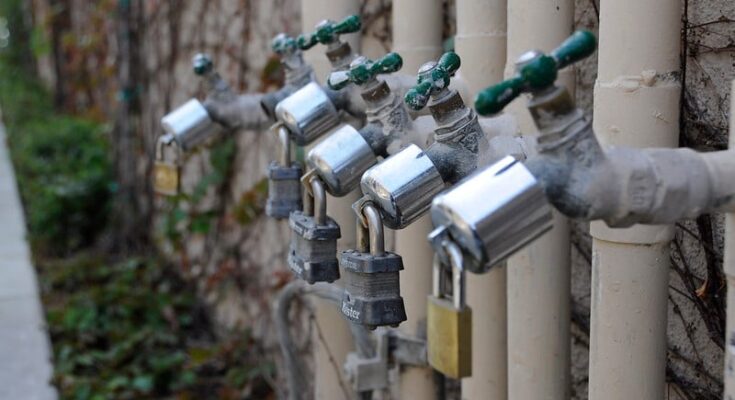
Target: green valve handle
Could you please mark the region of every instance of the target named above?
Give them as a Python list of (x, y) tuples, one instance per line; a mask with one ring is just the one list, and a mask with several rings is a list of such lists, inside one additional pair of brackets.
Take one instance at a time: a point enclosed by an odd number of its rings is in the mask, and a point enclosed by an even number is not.
[(273, 38), (271, 43), (271, 47), (274, 53), (282, 57), (287, 56), (293, 55), (299, 48), (298, 48), (296, 39), (289, 36), (284, 33), (280, 33)]
[(521, 56), (517, 62), (517, 72), (515, 76), (498, 84), (487, 88), (480, 92), (475, 99), (475, 109), (481, 115), (491, 115), (496, 114), (522, 93), (542, 90), (552, 86), (557, 78), (558, 71), (589, 56), (595, 51), (597, 44), (596, 36), (588, 31), (577, 31), (568, 38), (557, 48), (547, 55), (537, 51), (530, 51)]
[(449, 85), (450, 79), (459, 68), (461, 64), (461, 59), (455, 52), (448, 52), (443, 54), (437, 62), (430, 62), (422, 65), (418, 72), (418, 84), (407, 91), (404, 100), (409, 107), (415, 110), (419, 110), (425, 107), (431, 95), (435, 95), (446, 89)]
[(339, 39), (339, 35), (357, 32), (362, 28), (360, 16), (356, 15), (350, 15), (339, 23), (329, 20), (324, 20), (317, 25), (315, 32), (308, 34), (302, 34), (297, 39), (297, 44), (300, 49), (307, 50), (319, 43), (327, 45), (334, 43)]
[(212, 71), (214, 67), (211, 59), (208, 55), (203, 53), (199, 53), (194, 56), (192, 62), (194, 73), (199, 76), (202, 76)]
[(391, 52), (379, 59), (374, 61), (368, 59), (364, 57), (360, 57), (351, 62), (349, 71), (336, 71), (329, 76), (328, 83), (329, 87), (334, 90), (339, 90), (345, 87), (350, 83), (358, 85), (362, 85), (374, 79), (377, 75), (397, 72), (402, 68), (403, 62), (402, 58), (398, 53)]

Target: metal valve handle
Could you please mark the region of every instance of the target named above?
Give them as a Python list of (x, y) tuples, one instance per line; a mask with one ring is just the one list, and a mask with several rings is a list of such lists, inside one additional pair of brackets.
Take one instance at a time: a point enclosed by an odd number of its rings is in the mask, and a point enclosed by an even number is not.
[(292, 55), (299, 50), (296, 39), (287, 35), (284, 33), (280, 33), (274, 37), (271, 42), (271, 47), (274, 53), (282, 57)]
[(557, 78), (558, 71), (591, 55), (596, 50), (597, 40), (592, 32), (581, 30), (574, 33), (548, 55), (538, 51), (530, 51), (524, 54), (518, 59), (516, 67), (517, 71), (515, 76), (509, 79), (485, 89), (478, 94), (475, 100), (475, 109), (481, 115), (490, 115), (498, 113), (521, 93), (538, 91), (552, 86)]
[(362, 85), (374, 79), (377, 75), (397, 72), (402, 68), (403, 64), (402, 58), (398, 53), (391, 52), (379, 59), (374, 61), (364, 57), (360, 57), (354, 60), (347, 71), (336, 71), (329, 76), (328, 81), (329, 87), (334, 90), (339, 90), (345, 87), (350, 83), (358, 85)]
[(455, 52), (445, 52), (438, 61), (425, 63), (420, 68), (418, 72), (418, 84), (412, 88), (408, 90), (404, 98), (407, 105), (415, 110), (419, 110), (425, 107), (428, 102), (430, 96), (437, 94), (449, 87), (450, 79), (459, 68), (461, 64), (461, 59)]
[(192, 65), (194, 73), (199, 76), (203, 76), (212, 71), (214, 67), (213, 62), (210, 56), (206, 54), (202, 53), (198, 53), (193, 57), (192, 61)]
[(327, 45), (335, 42), (339, 40), (339, 35), (357, 32), (362, 28), (361, 19), (358, 15), (351, 15), (339, 22), (335, 22), (330, 20), (325, 20), (321, 22), (316, 26), (316, 30), (312, 33), (299, 35), (297, 42), (298, 47), (303, 50), (307, 50), (319, 43)]

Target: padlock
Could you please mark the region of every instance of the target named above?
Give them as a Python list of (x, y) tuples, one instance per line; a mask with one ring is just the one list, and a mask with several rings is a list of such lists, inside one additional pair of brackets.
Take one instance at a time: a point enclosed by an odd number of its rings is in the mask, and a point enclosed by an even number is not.
[[(178, 144), (176, 143), (172, 134), (167, 134), (160, 137), (156, 144), (155, 157), (153, 173), (153, 186), (156, 193), (168, 196), (173, 196), (179, 194), (180, 180), (180, 166), (178, 165), (180, 158), (180, 150)], [(166, 154), (164, 154), (164, 146), (169, 146), (173, 147), (175, 160), (172, 162), (166, 160)]]
[[(427, 313), (427, 347), (429, 364), (436, 370), (449, 377), (456, 379), (472, 376), (472, 311), (465, 303), (465, 274), (462, 251), (454, 242), (444, 241), (444, 247), (445, 253), (435, 255), (433, 270), (433, 286), (432, 295), (428, 296)], [(446, 283), (447, 275), (451, 275), (451, 286)], [(452, 290), (450, 299), (446, 293), (450, 286)]]
[(380, 213), (371, 201), (356, 204), (357, 220), (357, 237), (358, 249), (342, 251), (340, 261), (344, 274), (344, 283), (345, 287), (341, 307), (343, 315), (352, 322), (363, 325), (370, 329), (380, 326), (395, 326), (406, 320), (404, 301), (400, 294), (399, 273), (403, 268), (402, 258), (397, 254), (384, 251), (384, 231)]
[(271, 162), (268, 167), (268, 198), (266, 204), (266, 215), (279, 219), (283, 219), (288, 218), (291, 212), (300, 210), (302, 207), (301, 180), (302, 170), (301, 165), (297, 162), (292, 162), (291, 158), (289, 133), (282, 124), (278, 123), (271, 127), (271, 131), (277, 132), (281, 146), (279, 160)]
[(303, 211), (295, 211), (290, 214), (289, 225), (292, 231), (288, 260), (289, 266), (295, 275), (311, 284), (318, 282), (332, 282), (340, 278), (337, 256), (337, 241), (341, 236), (340, 228), (334, 220), (326, 215), (326, 192), (323, 184), (316, 175), (311, 172), (302, 177), (304, 188)]

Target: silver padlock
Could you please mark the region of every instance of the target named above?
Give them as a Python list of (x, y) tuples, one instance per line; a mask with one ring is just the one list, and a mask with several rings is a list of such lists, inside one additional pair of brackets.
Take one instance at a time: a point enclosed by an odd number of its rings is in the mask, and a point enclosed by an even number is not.
[(356, 129), (349, 125), (345, 124), (332, 133), (329, 137), (316, 145), (307, 155), (307, 163), (310, 168), (314, 169), (326, 185), (329, 193), (338, 197), (346, 195), (358, 186), (362, 173), (372, 166), (377, 163), (377, 159), (370, 145)]
[[(179, 147), (170, 133), (162, 136), (157, 140), (155, 152), (155, 157), (153, 173), (153, 188), (156, 193), (167, 196), (174, 196), (178, 194), (180, 189), (180, 162), (181, 156)], [(173, 148), (174, 161), (167, 160), (165, 149), (170, 147)]]
[(281, 146), (279, 160), (271, 162), (268, 167), (268, 196), (266, 204), (266, 215), (279, 219), (283, 219), (288, 218), (291, 212), (301, 210), (302, 208), (301, 180), (302, 172), (301, 165), (297, 162), (292, 162), (290, 147), (291, 140), (288, 132), (282, 124), (278, 123), (271, 127), (271, 131), (277, 132)]
[(312, 284), (316, 282), (332, 282), (340, 278), (337, 256), (337, 241), (341, 236), (340, 228), (334, 220), (327, 216), (326, 205), (326, 192), (322, 183), (313, 173), (307, 173), (302, 179), (304, 186), (304, 211), (295, 211), (290, 214), (289, 225), (292, 231), (288, 260), (289, 268), (300, 278)]
[(338, 125), (339, 121), (339, 115), (334, 104), (325, 91), (316, 83), (312, 82), (306, 85), (276, 105), (276, 116), (279, 121), (283, 122), (290, 132), (295, 143), (302, 146), (312, 142), (322, 135)]
[(435, 198), (431, 208), (431, 218), (436, 229), (430, 235), (430, 240), (435, 249), (439, 249), (443, 241), (448, 238), (459, 245), (467, 256), (466, 265), (469, 270), (475, 273), (483, 273), (501, 262), (539, 236), (551, 229), (552, 221), (551, 207), (540, 184), (525, 166), (510, 155), (469, 177), (453, 188)]
[(430, 208), (432, 198), (438, 194), (445, 188), (445, 184), (440, 173), (432, 161), (422, 149), (413, 144), (366, 171), (361, 180), (362, 192), (380, 207), (385, 226), (394, 229), (402, 229), (418, 218)]
[(172, 135), (174, 139), (183, 151), (189, 151), (202, 143), (208, 138), (216, 134), (221, 130), (220, 126), (213, 121), (204, 105), (198, 99), (191, 99), (181, 106), (164, 116), (161, 120), (161, 124), (165, 132)]
[(403, 268), (402, 258), (397, 254), (385, 251), (383, 224), (378, 210), (371, 202), (367, 201), (355, 206), (358, 214), (357, 229), (357, 237), (358, 249), (342, 251), (339, 264), (343, 267), (345, 288), (342, 303), (342, 313), (346, 318), (355, 323), (363, 325), (370, 329), (380, 326), (396, 326), (406, 320), (405, 306), (400, 293), (399, 273)]

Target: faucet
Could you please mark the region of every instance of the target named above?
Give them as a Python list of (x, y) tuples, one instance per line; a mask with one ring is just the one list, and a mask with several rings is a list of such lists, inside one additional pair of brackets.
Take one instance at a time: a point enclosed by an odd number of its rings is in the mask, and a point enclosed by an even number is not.
[(406, 93), (405, 102), (410, 108), (419, 109), (428, 106), (435, 122), (434, 141), (425, 151), (415, 144), (410, 144), (404, 149), (366, 172), (361, 179), (361, 187), (364, 194), (362, 201), (371, 201), (379, 208), (385, 225), (392, 229), (402, 229), (429, 210), (432, 198), (449, 185), (454, 184), (477, 168), (480, 153), (488, 150), (489, 144), (473, 110), (467, 107), (457, 91), (449, 87), (451, 77), (460, 65), (460, 59), (454, 52), (447, 52), (438, 61), (424, 64), (418, 72), (418, 84)]
[(312, 171), (326, 186), (327, 191), (334, 196), (341, 197), (356, 189), (363, 173), (378, 162), (378, 158), (386, 158), (418, 135), (411, 135), (413, 128), (412, 119), (402, 99), (393, 92), (388, 84), (376, 76), (397, 72), (402, 66), (402, 58), (397, 53), (390, 53), (375, 61), (360, 56), (351, 62), (349, 69), (335, 72), (329, 75), (328, 86), (335, 90), (341, 90), (352, 84), (359, 88), (366, 105), (367, 123), (359, 130), (345, 124), (326, 139), (317, 145), (308, 153), (306, 161)]
[(576, 106), (567, 90), (554, 84), (559, 70), (591, 54), (596, 49), (596, 39), (591, 32), (578, 31), (548, 55), (538, 51), (527, 52), (519, 58), (515, 77), (481, 91), (474, 102), (477, 112), (484, 115), (497, 113), (522, 93), (530, 93), (529, 109), (539, 131), (536, 147), (537, 154), (530, 156), (523, 162), (507, 158), (479, 172), (460, 185), (435, 199), (431, 209), (432, 220), (436, 228), (429, 237), (435, 247), (443, 240), (450, 240), (459, 244), (472, 261), (470, 271), (484, 272), (533, 241), (551, 227), (551, 205), (569, 218), (588, 221), (603, 220), (611, 227), (626, 227), (636, 224), (668, 224), (684, 218), (693, 218), (703, 213), (735, 210), (735, 158), (731, 150), (703, 153), (684, 148), (672, 149), (642, 149), (622, 147), (603, 148), (595, 137), (589, 116)]

